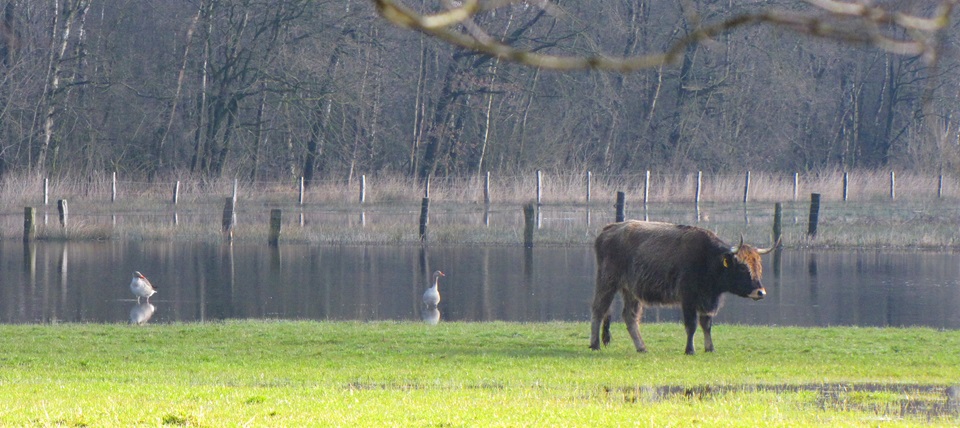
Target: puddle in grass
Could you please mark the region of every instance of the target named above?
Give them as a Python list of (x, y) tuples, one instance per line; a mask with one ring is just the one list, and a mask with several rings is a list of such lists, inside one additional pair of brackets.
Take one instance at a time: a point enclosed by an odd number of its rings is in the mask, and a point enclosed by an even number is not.
[[(674, 399), (704, 400), (721, 399), (730, 394), (771, 393), (778, 394), (808, 393), (803, 402), (817, 410), (843, 412), (858, 412), (875, 415), (880, 418), (906, 418), (930, 421), (956, 418), (960, 417), (960, 385), (882, 384), (863, 383), (857, 384), (750, 385), (727, 385), (723, 386), (705, 385), (691, 387), (679, 386), (662, 386), (604, 387), (603, 393), (606, 398), (629, 403), (650, 403)], [(414, 383), (385, 383), (357, 381), (346, 384), (345, 388), (352, 391), (371, 390), (391, 390), (408, 391), (430, 389), (505, 389), (505, 385), (498, 383), (487, 383), (469, 386), (441, 385)]]
[(708, 385), (691, 387), (675, 386), (644, 386), (610, 389), (604, 390), (608, 394), (628, 402), (652, 402), (677, 398), (695, 399), (699, 400), (715, 398), (722, 399), (724, 395), (735, 393), (761, 393), (765, 392), (784, 393), (810, 392), (816, 395), (812, 405), (822, 410), (865, 412), (887, 417), (934, 419), (960, 416), (960, 385), (948, 386), (889, 384), (808, 384), (806, 385), (746, 385), (714, 386)]

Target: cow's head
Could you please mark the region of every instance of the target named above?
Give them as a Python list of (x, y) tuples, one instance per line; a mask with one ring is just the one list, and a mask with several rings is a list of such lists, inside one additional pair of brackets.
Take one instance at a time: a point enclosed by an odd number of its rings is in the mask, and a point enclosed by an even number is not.
[(741, 234), (740, 242), (723, 255), (723, 267), (729, 291), (742, 297), (748, 297), (758, 301), (766, 296), (766, 292), (761, 282), (762, 270), (761, 255), (768, 253), (780, 245), (780, 240), (772, 247), (764, 249), (759, 249), (743, 243), (743, 238)]

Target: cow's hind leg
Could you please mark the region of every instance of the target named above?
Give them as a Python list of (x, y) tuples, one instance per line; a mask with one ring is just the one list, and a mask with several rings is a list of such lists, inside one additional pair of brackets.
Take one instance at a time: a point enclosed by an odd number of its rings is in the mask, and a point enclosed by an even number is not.
[(634, 343), (637, 352), (646, 352), (645, 344), (639, 332), (639, 322), (642, 315), (642, 303), (634, 296), (628, 292), (623, 293), (624, 306), (622, 314), (629, 334)]
[(714, 352), (714, 347), (712, 341), (711, 333), (712, 321), (712, 316), (703, 314), (699, 315), (699, 322), (704, 334), (704, 338), (705, 352)]
[(693, 338), (697, 328), (697, 311), (692, 307), (685, 305), (682, 308), (682, 316), (687, 335), (687, 337), (685, 353), (689, 355), (695, 354), (695, 350), (693, 340)]
[(600, 334), (601, 324), (604, 324), (604, 345), (608, 344), (610, 340), (609, 329), (609, 310), (617, 291), (616, 287), (609, 283), (604, 283), (598, 276), (598, 282), (592, 306), (592, 314), (591, 331), (590, 348), (596, 350), (600, 350)]

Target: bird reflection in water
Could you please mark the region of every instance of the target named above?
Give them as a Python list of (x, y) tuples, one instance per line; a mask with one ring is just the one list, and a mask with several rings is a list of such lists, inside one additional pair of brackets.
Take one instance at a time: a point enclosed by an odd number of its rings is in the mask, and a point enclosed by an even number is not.
[(421, 314), (422, 320), (426, 323), (430, 325), (435, 325), (439, 323), (440, 319), (440, 312), (437, 306), (432, 306), (424, 309)]
[(155, 312), (155, 306), (147, 302), (140, 303), (132, 307), (130, 311), (130, 324), (143, 325), (149, 321)]

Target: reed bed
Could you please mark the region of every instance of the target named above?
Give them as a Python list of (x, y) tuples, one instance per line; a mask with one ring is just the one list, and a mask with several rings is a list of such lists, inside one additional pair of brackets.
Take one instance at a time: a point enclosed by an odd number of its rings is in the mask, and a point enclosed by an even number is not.
[[(960, 184), (956, 178), (903, 173), (896, 175), (896, 194), (891, 197), (891, 173), (880, 171), (848, 173), (846, 201), (843, 197), (843, 172), (832, 172), (798, 176), (795, 187), (794, 174), (751, 172), (748, 202), (744, 202), (745, 174), (701, 174), (699, 203), (695, 203), (698, 174), (652, 174), (618, 175), (591, 174), (588, 203), (586, 173), (541, 172), (541, 205), (537, 211), (535, 242), (539, 245), (588, 245), (601, 227), (614, 220), (614, 199), (617, 191), (626, 193), (627, 218), (701, 225), (732, 241), (742, 233), (746, 240), (762, 245), (770, 239), (774, 202), (784, 206), (784, 241), (789, 246), (960, 248)], [(421, 200), (429, 192), (426, 184), (410, 178), (393, 176), (367, 176), (363, 204), (360, 200), (360, 177), (350, 181), (319, 180), (300, 193), (300, 180), (249, 183), (231, 179), (172, 178), (150, 182), (114, 180), (110, 176), (48, 180), (46, 205), (44, 201), (44, 179), (38, 176), (5, 177), (0, 183), (0, 239), (20, 239), (23, 235), (23, 206), (38, 209), (38, 239), (61, 240), (133, 239), (138, 240), (223, 240), (222, 215), (226, 199), (236, 194), (237, 220), (232, 239), (266, 243), (270, 209), (283, 210), (282, 242), (353, 244), (419, 244), (418, 223)], [(521, 206), (535, 200), (537, 193), (536, 173), (517, 175), (492, 175), (490, 179), (490, 206), (484, 204), (484, 176), (437, 178), (429, 183), (430, 215), (427, 241), (484, 245), (522, 245), (524, 221)], [(820, 232), (815, 238), (807, 235), (810, 192), (821, 194)], [(60, 226), (56, 204), (57, 199), (68, 199), (70, 209), (67, 226)], [(180, 181), (177, 203), (172, 202), (175, 182)], [(644, 187), (650, 192), (644, 201)]]
[[(61, 199), (112, 202), (121, 201), (126, 207), (133, 203), (160, 206), (172, 203), (173, 184), (180, 182), (179, 203), (221, 202), (237, 187), (238, 198), (261, 203), (286, 203), (298, 200), (300, 179), (252, 182), (227, 178), (167, 177), (153, 181), (127, 181), (117, 177), (115, 201), (112, 196), (114, 183), (110, 175), (98, 174), (90, 177), (47, 179), (49, 202)], [(650, 171), (649, 184), (643, 171), (633, 174), (608, 175), (591, 173), (591, 204), (602, 204), (613, 199), (617, 191), (623, 191), (631, 203), (643, 202), (645, 184), (649, 189), (649, 203), (672, 203), (695, 202), (698, 171), (682, 173)], [(749, 200), (773, 202), (792, 200), (795, 192), (800, 200), (808, 199), (810, 193), (819, 193), (825, 201), (843, 200), (843, 171), (798, 174), (795, 187), (794, 174), (784, 173), (754, 172), (750, 174)], [(960, 200), (960, 177), (901, 172), (896, 174), (896, 200)], [(390, 204), (419, 202), (426, 193), (427, 185), (413, 178), (398, 176), (374, 176), (365, 176), (366, 185), (365, 204)], [(555, 205), (587, 204), (587, 172), (543, 171), (541, 194), (543, 203)], [(483, 202), (484, 175), (432, 178), (428, 186), (431, 199), (467, 204)], [(522, 204), (535, 199), (537, 186), (536, 172), (508, 175), (490, 174), (490, 201), (495, 204)], [(359, 204), (360, 180), (358, 176), (350, 180), (326, 179), (314, 181), (304, 192), (304, 202), (328, 205), (350, 206)], [(743, 202), (746, 171), (732, 173), (701, 173), (700, 202)], [(44, 177), (30, 174), (8, 175), (0, 181), (0, 198), (6, 206), (36, 205), (42, 203)], [(890, 200), (891, 171), (855, 171), (848, 173), (848, 201)]]

